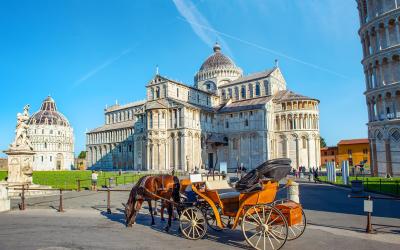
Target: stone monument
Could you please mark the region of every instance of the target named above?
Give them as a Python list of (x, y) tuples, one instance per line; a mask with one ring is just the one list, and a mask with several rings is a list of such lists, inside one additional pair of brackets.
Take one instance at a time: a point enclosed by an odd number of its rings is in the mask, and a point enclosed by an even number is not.
[(14, 141), (10, 146), (8, 150), (4, 151), (8, 156), (8, 179), (7, 181), (10, 185), (15, 184), (32, 184), (32, 180), (33, 168), (32, 169), (34, 151), (28, 134), (28, 130), (29, 111), (30, 106), (26, 105), (22, 113), (17, 113), (17, 123), (15, 132), (16, 134)]
[(8, 195), (8, 192), (7, 185), (0, 182), (0, 212), (7, 211), (11, 210), (10, 209), (10, 199)]

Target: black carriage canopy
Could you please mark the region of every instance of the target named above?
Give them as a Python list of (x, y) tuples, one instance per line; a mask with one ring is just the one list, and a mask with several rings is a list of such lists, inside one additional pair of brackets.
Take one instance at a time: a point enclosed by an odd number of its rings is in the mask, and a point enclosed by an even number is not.
[(262, 188), (261, 183), (260, 185), (260, 180), (265, 178), (272, 179), (276, 181), (279, 181), (290, 173), (291, 169), (291, 160), (288, 158), (280, 158), (276, 159), (270, 160), (263, 163), (259, 166), (248, 173), (238, 181), (235, 187), (237, 191), (244, 192), (248, 192), (252, 191), (261, 190)]

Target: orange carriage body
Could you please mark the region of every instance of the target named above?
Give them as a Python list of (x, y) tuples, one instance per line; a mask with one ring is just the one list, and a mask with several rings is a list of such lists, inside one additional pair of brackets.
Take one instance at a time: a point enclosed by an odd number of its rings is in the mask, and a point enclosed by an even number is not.
[[(262, 190), (244, 193), (241, 193), (236, 196), (225, 198), (221, 198), (217, 190), (207, 190), (204, 182), (200, 183), (192, 184), (192, 190), (195, 192), (209, 204), (216, 216), (217, 224), (219, 227), (223, 228), (221, 221), (220, 213), (222, 215), (235, 218), (232, 228), (235, 228), (239, 222), (241, 217), (245, 212), (245, 208), (259, 204), (268, 204), (274, 202), (279, 186), (278, 182), (268, 180), (262, 183)], [(280, 210), (287, 220), (289, 227), (302, 222), (302, 208), (300, 204), (289, 201), (287, 202), (276, 205), (276, 208)], [(217, 205), (220, 209), (218, 211)]]
[(298, 224), (302, 222), (302, 209), (301, 205), (295, 202), (289, 201), (287, 202), (286, 202), (279, 204), (276, 205), (276, 208), (280, 210), (287, 220), (288, 226), (292, 226)]

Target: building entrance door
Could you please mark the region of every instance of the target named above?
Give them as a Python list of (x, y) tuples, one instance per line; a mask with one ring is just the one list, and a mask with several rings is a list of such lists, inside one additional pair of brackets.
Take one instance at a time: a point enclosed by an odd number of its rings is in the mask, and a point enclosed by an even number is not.
[(213, 168), (213, 164), (214, 166), (213, 161), (213, 153), (209, 153), (208, 156), (208, 167), (209, 169)]
[(61, 170), (61, 161), (57, 161), (56, 165), (56, 169), (59, 170)]

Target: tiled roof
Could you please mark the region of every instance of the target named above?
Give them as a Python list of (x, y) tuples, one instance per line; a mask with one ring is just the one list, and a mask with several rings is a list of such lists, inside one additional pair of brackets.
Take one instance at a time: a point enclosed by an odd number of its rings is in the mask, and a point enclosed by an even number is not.
[(132, 107), (139, 106), (140, 106), (146, 103), (146, 100), (142, 100), (134, 102), (133, 102), (122, 105), (118, 105), (118, 104), (111, 106), (106, 109), (106, 112), (117, 111), (115, 110), (120, 110)]
[(169, 99), (182, 105), (187, 106), (192, 108), (196, 108), (204, 110), (211, 112), (215, 112), (217, 110), (214, 108), (205, 106), (191, 103), (179, 100), (174, 98), (169, 97), (166, 99)]
[(289, 90), (282, 90), (284, 91), (280, 91), (274, 95), (274, 101), (279, 102), (277, 101), (282, 101), (299, 100), (314, 100), (319, 102), (319, 100), (317, 99), (302, 95), (301, 95)]
[(369, 142), (370, 141), (366, 138), (361, 138), (363, 139), (354, 139), (346, 140), (342, 140), (337, 144), (339, 145), (343, 145), (360, 144), (368, 144)]
[(237, 101), (230, 103), (227, 104), (217, 111), (220, 113), (235, 112), (249, 110), (260, 109), (264, 107), (266, 103), (270, 101), (273, 97), (271, 96), (265, 96), (267, 97), (262, 97), (245, 100)]
[(107, 124), (100, 127), (94, 129), (86, 133), (93, 133), (105, 131), (118, 129), (127, 128), (133, 128), (134, 124), (134, 121), (132, 120), (128, 121), (111, 124)]
[(270, 69), (260, 72), (253, 73), (246, 76), (241, 77), (231, 82), (227, 83), (223, 85), (221, 85), (222, 87), (244, 82), (252, 81), (263, 78), (267, 77), (277, 68), (273, 67), (275, 68)]
[(42, 102), (42, 104), (40, 110), (33, 114), (30, 118), (28, 122), (31, 125), (53, 125), (70, 126), (68, 121), (66, 117), (61, 113), (57, 110), (57, 107), (55, 102), (54, 99), (49, 96)]

